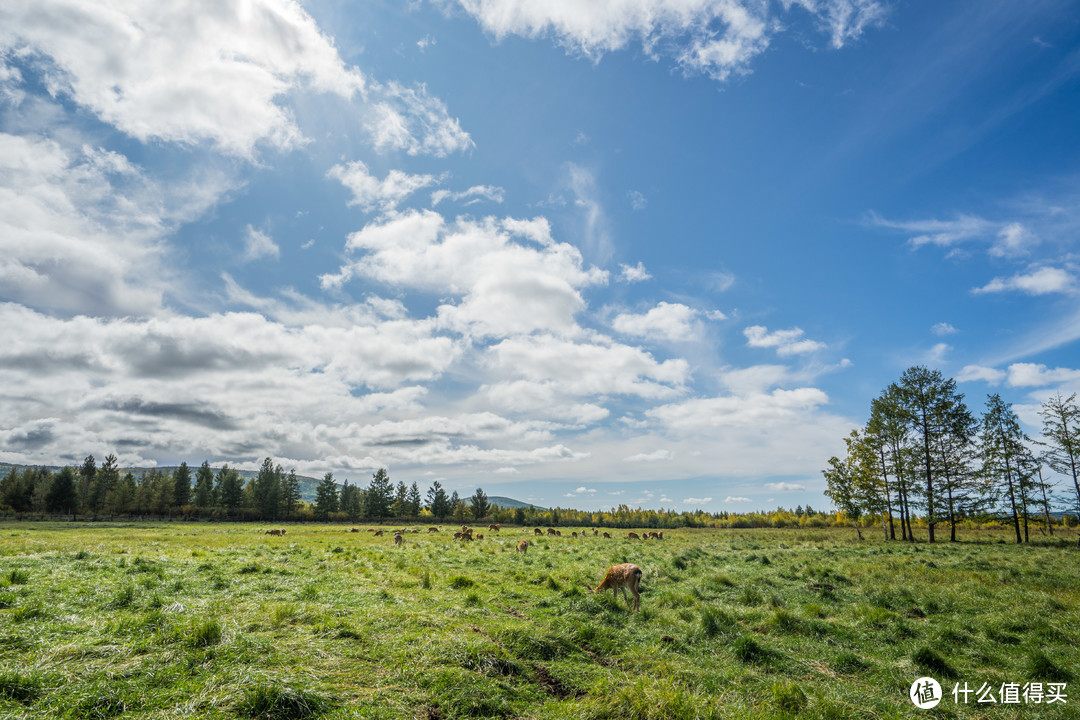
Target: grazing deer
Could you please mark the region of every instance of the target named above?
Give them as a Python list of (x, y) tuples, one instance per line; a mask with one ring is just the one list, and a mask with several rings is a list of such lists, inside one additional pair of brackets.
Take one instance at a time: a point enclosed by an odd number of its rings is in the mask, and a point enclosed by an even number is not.
[(383, 536), (384, 532), (382, 529), (379, 529), (374, 531), (374, 536), (379, 537), (379, 536)]
[(436, 533), (439, 531), (437, 527), (429, 527), (428, 530), (429, 533)]
[(603, 580), (593, 591), (595, 593), (611, 589), (616, 597), (621, 588), (624, 599), (630, 607), (630, 601), (626, 591), (628, 587), (634, 598), (632, 606), (632, 610), (638, 610), (640, 603), (640, 593), (639, 588), (642, 575), (642, 570), (636, 565), (628, 563), (612, 566), (607, 572)]
[(547, 531), (547, 535), (552, 536), (556, 536), (557, 532), (555, 529), (551, 528), (547, 528), (546, 533)]
[(517, 552), (524, 554), (526, 555), (529, 544), (527, 540), (523, 540), (518, 543), (517, 548)]
[(663, 532), (661, 531), (659, 532), (658, 533), (658, 537), (657, 539), (663, 540)]
[(609, 538), (613, 537), (607, 532), (603, 532), (603, 538), (611, 539)]
[(482, 533), (477, 533), (475, 537), (476, 540), (483, 540), (484, 536)]
[(394, 542), (395, 546), (403, 546), (403, 537), (401, 533), (394, 533)]
[(578, 533), (575, 531), (573, 532), (572, 533), (572, 538), (576, 539), (578, 537)]
[(496, 523), (497, 524), (489, 524), (489, 530), (497, 532), (501, 531), (500, 530), (500, 525)]
[(543, 531), (539, 528), (535, 528), (534, 530), (534, 534), (542, 536), (544, 534)]
[(594, 528), (593, 530), (593, 534), (594, 536), (598, 536), (599, 535), (599, 531), (598, 530)]
[(359, 528), (354, 528), (356, 527), (352, 528), (351, 527), (350, 533), (358, 533), (360, 532)]
[(629, 539), (636, 540), (640, 539), (640, 538), (637, 533), (630, 531), (632, 532), (628, 532), (627, 538)]

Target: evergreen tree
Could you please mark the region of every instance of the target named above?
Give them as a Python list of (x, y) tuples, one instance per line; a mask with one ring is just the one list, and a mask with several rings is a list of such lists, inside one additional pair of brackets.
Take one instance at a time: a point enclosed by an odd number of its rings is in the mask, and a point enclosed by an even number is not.
[(316, 502), (314, 510), (315, 516), (321, 519), (327, 519), (331, 513), (338, 511), (339, 505), (339, 492), (331, 472), (327, 472), (324, 478), (316, 488)]
[(271, 458), (266, 457), (252, 485), (253, 497), (253, 503), (259, 510), (263, 518), (269, 520), (276, 520), (281, 503), (283, 468), (279, 465), (275, 468)]
[(399, 481), (396, 487), (392, 504), (392, 509), (394, 517), (401, 519), (408, 518), (411, 510), (411, 505), (408, 500), (408, 489), (403, 481)]
[(452, 509), (444, 489), (442, 487), (440, 482), (436, 479), (427, 494), (427, 500), (429, 509), (436, 520), (441, 521), (450, 515)]
[(90, 490), (88, 501), (92, 512), (100, 512), (104, 510), (106, 497), (119, 478), (118, 460), (115, 455), (110, 453), (95, 474)]
[(93, 455), (88, 455), (85, 459), (83, 465), (80, 467), (77, 487), (79, 507), (87, 511), (91, 511), (89, 500), (90, 489), (93, 484), (96, 473), (96, 462)]
[(181, 464), (174, 472), (173, 478), (174, 482), (174, 495), (172, 504), (177, 507), (183, 507), (190, 504), (191, 496), (191, 474), (186, 462), (182, 462)]
[(111, 514), (130, 514), (135, 508), (137, 493), (137, 486), (134, 475), (130, 470), (120, 478), (110, 491), (106, 499), (106, 511)]
[(409, 491), (408, 500), (410, 508), (409, 512), (409, 516), (415, 518), (419, 516), (422, 508), (422, 500), (419, 488), (417, 482), (414, 481), (410, 487)]
[(219, 470), (216, 476), (217, 497), (221, 507), (230, 512), (240, 507), (243, 500), (243, 488), (242, 481), (237, 471), (230, 469), (226, 463)]
[(490, 508), (490, 504), (487, 496), (481, 488), (477, 488), (476, 492), (470, 499), (472, 514), (475, 520), (479, 521), (486, 517)]
[(78, 498), (76, 473), (70, 466), (65, 466), (54, 476), (45, 498), (46, 509), (50, 512), (63, 513), (73, 513), (77, 510)]
[(352, 520), (357, 520), (364, 514), (364, 492), (356, 485), (351, 485), (347, 479), (341, 489), (339, 501), (340, 511), (344, 512)]
[(295, 469), (291, 469), (288, 475), (284, 478), (282, 486), (282, 504), (286, 514), (286, 518), (291, 518), (292, 514), (300, 504), (302, 495), (299, 481), (296, 474)]
[(467, 517), (467, 513), (465, 503), (459, 499), (458, 491), (454, 490), (449, 500), (449, 506), (451, 515), (455, 523), (465, 524)]
[(388, 473), (385, 469), (381, 468), (374, 473), (371, 482), (365, 494), (365, 515), (377, 521), (391, 516), (394, 498), (393, 489)]
[(214, 474), (208, 462), (205, 460), (196, 473), (195, 499), (195, 504), (200, 507), (206, 508), (214, 505)]

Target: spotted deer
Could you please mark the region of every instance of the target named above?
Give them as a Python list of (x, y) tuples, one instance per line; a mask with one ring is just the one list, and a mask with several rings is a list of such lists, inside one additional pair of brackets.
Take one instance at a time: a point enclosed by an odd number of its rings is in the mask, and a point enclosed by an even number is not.
[[(640, 604), (640, 592), (639, 588), (642, 575), (642, 570), (636, 565), (629, 563), (625, 563), (613, 566), (608, 570), (601, 583), (592, 592), (597, 593), (611, 589), (616, 598), (620, 589), (629, 607), (636, 611)], [(632, 606), (627, 593), (628, 588), (633, 595), (633, 601)]]

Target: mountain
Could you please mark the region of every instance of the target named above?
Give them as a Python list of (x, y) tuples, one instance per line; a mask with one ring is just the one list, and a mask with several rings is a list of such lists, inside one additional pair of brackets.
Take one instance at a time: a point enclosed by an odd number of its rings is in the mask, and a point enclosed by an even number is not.
[(503, 508), (516, 508), (521, 507), (526, 508), (530, 507), (542, 510), (548, 509), (542, 507), (510, 498), (501, 496), (489, 496), (488, 499), (489, 503), (493, 505), (497, 505)]

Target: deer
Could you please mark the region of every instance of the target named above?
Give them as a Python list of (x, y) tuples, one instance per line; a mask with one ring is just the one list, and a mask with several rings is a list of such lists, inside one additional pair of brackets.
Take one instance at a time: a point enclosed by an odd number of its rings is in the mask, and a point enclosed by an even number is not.
[[(628, 563), (612, 566), (607, 572), (601, 583), (592, 592), (597, 593), (611, 589), (616, 597), (621, 588), (624, 599), (632, 610), (639, 611), (640, 599), (640, 592), (639, 588), (642, 575), (642, 570), (636, 565)], [(633, 595), (632, 607), (627, 593), (627, 587)]]
[(637, 540), (640, 539), (640, 538), (637, 533), (630, 531), (632, 532), (628, 532), (627, 539)]
[(403, 535), (399, 532), (394, 534), (394, 542), (395, 546), (403, 546)]
[(521, 540), (517, 546), (517, 552), (522, 553), (523, 555), (527, 553), (527, 551), (529, 544), (527, 540)]
[(500, 530), (500, 525), (496, 523), (494, 524), (489, 524), (488, 529), (492, 531), (499, 532)]
[(428, 530), (429, 533), (436, 533), (440, 530), (436, 527), (429, 527)]
[(379, 529), (374, 531), (374, 536), (377, 537), (383, 536), (384, 532), (382, 529)]
[(475, 537), (475, 539), (479, 541), (484, 539), (484, 535), (481, 533), (477, 533)]
[(607, 532), (603, 532), (603, 538), (610, 539), (611, 539), (612, 536)]
[(534, 534), (537, 535), (541, 536), (545, 533), (539, 528), (535, 528), (534, 530)]

